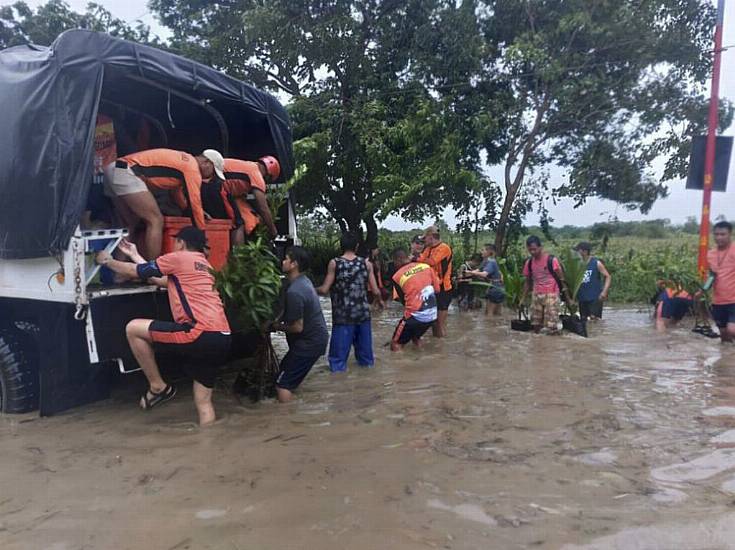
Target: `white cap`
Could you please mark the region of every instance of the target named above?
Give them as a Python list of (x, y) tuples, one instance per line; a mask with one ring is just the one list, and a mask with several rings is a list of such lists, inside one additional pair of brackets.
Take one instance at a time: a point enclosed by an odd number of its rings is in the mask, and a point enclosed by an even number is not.
[(225, 180), (224, 167), (224, 158), (221, 153), (216, 150), (212, 149), (208, 149), (203, 151), (202, 156), (206, 158), (211, 161), (214, 167), (215, 171), (217, 175), (221, 180)]

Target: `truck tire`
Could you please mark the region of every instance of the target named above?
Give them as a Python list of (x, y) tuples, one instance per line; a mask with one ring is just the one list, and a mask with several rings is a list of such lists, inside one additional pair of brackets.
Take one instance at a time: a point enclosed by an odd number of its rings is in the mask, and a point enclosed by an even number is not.
[(35, 338), (36, 326), (24, 322), (22, 327), (14, 324), (4, 326), (0, 326), (0, 413), (22, 413), (34, 411), (39, 408), (39, 394), (38, 349)]

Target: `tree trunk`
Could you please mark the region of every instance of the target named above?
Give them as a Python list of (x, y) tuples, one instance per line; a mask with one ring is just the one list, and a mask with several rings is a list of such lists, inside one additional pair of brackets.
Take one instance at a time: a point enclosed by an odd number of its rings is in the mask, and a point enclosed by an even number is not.
[(509, 220), (514, 203), (523, 180), (523, 173), (525, 170), (525, 157), (514, 178), (511, 178), (511, 171), (512, 167), (515, 162), (515, 157), (511, 156), (506, 162), (505, 171), (505, 183), (506, 193), (503, 201), (503, 205), (497, 227), (495, 241), (496, 250), (501, 253), (505, 254), (507, 243), (507, 236)]
[(365, 215), (364, 220), (367, 230), (365, 241), (365, 246), (368, 251), (378, 246), (378, 227), (373, 214), (370, 213)]
[(506, 240), (507, 232), (511, 209), (512, 209), (517, 194), (517, 190), (514, 192), (508, 191), (505, 196), (503, 206), (496, 230), (495, 242), (496, 250), (500, 252), (506, 250)]
[[(550, 96), (544, 92), (543, 99), (536, 109), (534, 124), (529, 131), (523, 138), (517, 149), (513, 148), (506, 162), (504, 178), (506, 193), (496, 233), (495, 245), (498, 251), (502, 250), (504, 255), (508, 244), (507, 239), (508, 225), (511, 212), (519, 191), (523, 183), (526, 169), (535, 150), (547, 139), (540, 134), (543, 119), (550, 105)], [(515, 177), (511, 177), (511, 171), (517, 160), (520, 154), (521, 158)]]

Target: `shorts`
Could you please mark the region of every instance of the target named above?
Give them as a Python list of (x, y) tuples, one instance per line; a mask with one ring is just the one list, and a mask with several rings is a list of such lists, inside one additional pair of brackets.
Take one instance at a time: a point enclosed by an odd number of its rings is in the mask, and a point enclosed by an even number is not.
[(227, 333), (210, 331), (198, 331), (190, 325), (163, 321), (152, 321), (149, 327), (149, 332), (153, 340), (155, 352), (164, 354), (176, 359), (176, 364), (182, 366), (184, 370), (192, 379), (208, 388), (213, 388), (219, 367), (225, 364), (229, 360), (231, 344), (231, 335)]
[(497, 304), (502, 304), (505, 300), (506, 296), (504, 288), (499, 286), (494, 286), (489, 288), (487, 292), (485, 297), (490, 303)]
[(712, 304), (712, 316), (717, 326), (723, 328), (730, 324), (735, 323), (735, 303), (728, 304)]
[(531, 311), (531, 322), (532, 326), (546, 328), (552, 331), (557, 331), (559, 328), (559, 312), (561, 303), (558, 293), (554, 293), (538, 294), (534, 293), (532, 298)]
[(449, 291), (444, 290), (436, 294), (437, 308), (440, 311), (446, 311), (448, 310), (452, 300), (452, 295), (451, 290)]
[(676, 297), (668, 298), (668, 297), (662, 300), (661, 310), (661, 318), (668, 319), (680, 320), (689, 313), (693, 303), (691, 299)]
[(579, 308), (580, 316), (584, 319), (592, 317), (597, 318), (602, 318), (603, 306), (603, 302), (600, 300), (596, 300), (592, 301), (579, 301)]
[(106, 166), (104, 170), (104, 177), (105, 194), (109, 197), (117, 197), (142, 192), (149, 191), (146, 183), (133, 173), (129, 167), (123, 167), (125, 163), (111, 163)]
[(292, 390), (298, 388), (321, 355), (313, 356), (299, 356), (290, 351), (282, 358), (280, 366), (281, 371), (276, 380), (276, 386), (283, 389)]
[(419, 321), (414, 317), (412, 316), (407, 319), (403, 318), (399, 321), (392, 338), (392, 342), (400, 345), (404, 345), (412, 341), (416, 341), (420, 339), (433, 324), (435, 322), (423, 322)]

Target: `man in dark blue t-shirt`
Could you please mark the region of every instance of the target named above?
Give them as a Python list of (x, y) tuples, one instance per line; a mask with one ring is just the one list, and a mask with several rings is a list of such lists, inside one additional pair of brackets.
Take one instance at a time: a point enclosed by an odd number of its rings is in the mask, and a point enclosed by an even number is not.
[(318, 359), (325, 353), (329, 336), (317, 294), (311, 282), (303, 273), (309, 267), (309, 256), (306, 250), (301, 247), (294, 246), (288, 249), (282, 264), (282, 270), (289, 278), (289, 285), (286, 291), (285, 311), (282, 320), (273, 324), (273, 330), (285, 332), (289, 348), (288, 352), (281, 361), (281, 371), (276, 382), (277, 395), (280, 402), (289, 402), (292, 398), (293, 392), (302, 382)]
[(582, 283), (577, 294), (577, 300), (579, 304), (580, 316), (584, 319), (598, 320), (602, 318), (603, 302), (607, 300), (611, 282), (611, 275), (601, 261), (595, 257), (591, 257), (591, 247), (590, 243), (584, 242), (580, 242), (575, 248), (579, 253), (583, 261), (587, 266)]

